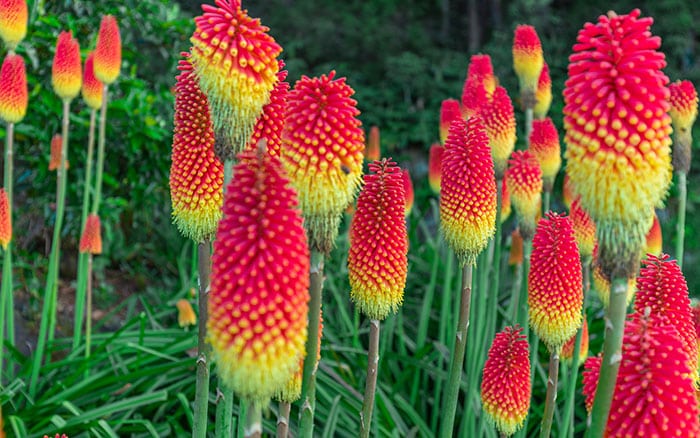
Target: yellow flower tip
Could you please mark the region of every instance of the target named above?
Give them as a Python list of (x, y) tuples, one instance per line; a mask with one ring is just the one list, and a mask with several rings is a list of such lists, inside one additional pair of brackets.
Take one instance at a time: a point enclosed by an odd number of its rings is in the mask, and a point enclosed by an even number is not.
[(195, 18), (196, 29), (190, 40), (192, 44), (191, 57), (200, 86), (209, 99), (213, 116), (214, 129), (218, 137), (230, 146), (230, 150), (224, 151), (224, 159), (231, 158), (245, 147), (252, 132), (256, 119), (270, 98), (270, 94), (277, 82), (277, 74), (280, 68), (277, 59), (283, 48), (268, 34), (269, 28), (261, 24), (260, 19), (249, 17), (247, 10), (242, 9), (240, 0), (217, 0), (215, 5), (202, 5), (203, 15)]
[(174, 132), (172, 150), (172, 162), (170, 172), (170, 189), (172, 204), (172, 215), (173, 221), (184, 236), (199, 242), (211, 239), (214, 235), (221, 216), (221, 207), (223, 199), (223, 165), (214, 153), (214, 134), (210, 118), (207, 99), (197, 85), (191, 65), (186, 55), (178, 64), (179, 73), (176, 84)]
[(7, 193), (4, 188), (0, 188), (0, 245), (5, 251), (12, 238), (12, 229), (10, 205), (10, 201)]
[(60, 32), (57, 40), (55, 53), (52, 66), (52, 85), (55, 92), (61, 99), (67, 100), (71, 100), (79, 94), (82, 86), (82, 69), (79, 42), (73, 38), (72, 33), (68, 31)]
[(26, 35), (28, 18), (28, 9), (26, 0), (0, 0), (0, 37), (11, 52), (13, 52)]
[[(579, 353), (579, 360), (577, 366), (581, 366), (587, 358), (589, 346), (589, 334), (587, 320), (583, 317), (583, 323), (580, 348)], [(572, 362), (576, 339), (578, 333), (575, 333), (562, 347), (560, 354), (561, 360), (568, 366), (570, 366)]]
[[(48, 168), (49, 171), (57, 170), (60, 166), (61, 159), (62, 139), (61, 135), (57, 133), (52, 138), (50, 146), (50, 158)], [(70, 166), (68, 159), (65, 163), (65, 168), (69, 170)]]
[(646, 239), (646, 243), (644, 253), (649, 254), (656, 256), (660, 256), (662, 252), (663, 248), (663, 239), (662, 232), (658, 216), (655, 212), (654, 214), (653, 221), (651, 226), (647, 234)]
[(513, 54), (513, 64), (515, 72), (519, 79), (521, 91), (534, 94), (537, 89), (538, 83), (544, 63), (543, 51), (540, 40), (534, 27), (529, 25), (518, 25), (515, 30), (512, 52)]
[(197, 318), (195, 313), (191, 304), (187, 299), (181, 299), (177, 301), (176, 305), (178, 312), (178, 323), (180, 327), (194, 326), (197, 322)]
[(561, 151), (557, 129), (551, 119), (548, 117), (540, 120), (534, 120), (532, 124), (532, 131), (530, 137), (530, 144), (529, 149), (539, 163), (542, 171), (543, 185), (545, 191), (551, 192), (556, 176), (561, 166)]
[(480, 115), (483, 119), (492, 153), (495, 169), (495, 174), (497, 179), (501, 179), (507, 166), (508, 160), (515, 147), (516, 137), (516, 123), (514, 109), (510, 98), (505, 88), (498, 86), (495, 90), (492, 97), (481, 109)]
[(395, 313), (402, 304), (407, 272), (408, 241), (405, 218), (406, 198), (403, 173), (396, 163), (387, 158), (369, 164), (370, 174), (364, 175), (365, 184), (358, 198), (357, 208), (350, 227), (350, 246), (348, 258), (348, 265), (351, 299), (369, 319), (384, 320), (389, 313)]
[(281, 159), (292, 183), (298, 192), (311, 247), (328, 254), (334, 246), (342, 214), (354, 198), (361, 181), (364, 148), (365, 142), (356, 101), (351, 98), (355, 91), (346, 83), (346, 78), (335, 79), (335, 71), (328, 75), (312, 78), (303, 76), (289, 93), (288, 108), (282, 139)]
[(102, 254), (101, 224), (99, 217), (95, 214), (90, 214), (87, 218), (85, 225), (85, 228), (81, 237), (79, 247), (81, 253), (89, 253), (95, 255)]
[(535, 223), (540, 212), (540, 207), (542, 187), (542, 174), (539, 164), (532, 154), (528, 151), (515, 151), (512, 155), (507, 171), (505, 173), (505, 179), (510, 195), (511, 202), (516, 212), (518, 218), (521, 234), (526, 241), (531, 239), (535, 229)]
[(95, 77), (94, 66), (94, 52), (90, 52), (87, 57), (84, 64), (82, 87), (82, 97), (85, 102), (91, 109), (96, 110), (100, 108), (102, 104), (104, 85)]
[(371, 126), (369, 134), (367, 144), (365, 148), (364, 154), (367, 161), (372, 162), (381, 159), (380, 136), (380, 131), (378, 126)]
[(497, 204), (497, 192), (493, 162), (488, 144), (488, 140), (482, 119), (478, 116), (471, 116), (466, 124), (462, 119), (455, 120), (451, 123), (442, 161), (442, 174), (440, 204), (440, 212), (441, 228), (446, 241), (455, 252), (461, 264), (474, 264), (477, 256), (485, 247), (495, 231), (495, 224)]
[(23, 119), (26, 113), (28, 102), (28, 93), (24, 60), (20, 55), (12, 54), (8, 54), (3, 61), (0, 73), (0, 117), (7, 123), (18, 123)]
[(94, 52), (94, 73), (96, 78), (104, 84), (108, 85), (114, 82), (117, 78), (119, 74), (121, 66), (121, 40), (119, 28), (116, 18), (110, 15), (102, 16), (100, 27)]
[(551, 78), (549, 72), (549, 67), (545, 61), (538, 81), (537, 89), (535, 95), (536, 102), (533, 110), (535, 118), (540, 119), (546, 117), (552, 102), (552, 88)]

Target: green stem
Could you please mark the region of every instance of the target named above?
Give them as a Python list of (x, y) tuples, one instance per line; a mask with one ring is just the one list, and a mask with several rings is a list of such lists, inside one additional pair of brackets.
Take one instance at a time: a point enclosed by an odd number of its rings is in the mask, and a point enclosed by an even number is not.
[(198, 244), (198, 274), (199, 278), (198, 305), (198, 356), (196, 364), (196, 387), (194, 407), (193, 438), (206, 437), (207, 432), (208, 414), (209, 386), (209, 378), (210, 374), (208, 356), (208, 348), (206, 342), (206, 325), (208, 318), (208, 297), (210, 280), (211, 260), (211, 248), (209, 240), (206, 240)]
[(606, 426), (621, 359), (621, 350), (626, 312), (626, 300), (628, 284), (628, 279), (624, 277), (613, 277), (611, 283), (610, 303), (605, 316), (605, 336), (603, 348), (603, 354), (598, 383), (591, 415), (591, 425), (587, 432), (586, 436), (590, 438), (602, 438)]
[(262, 433), (262, 416), (261, 407), (260, 403), (254, 402), (250, 402), (247, 407), (246, 424), (245, 423), (244, 436), (246, 438), (260, 438)]
[(360, 417), (360, 436), (363, 438), (368, 438), (370, 435), (371, 424), (376, 388), (379, 357), (378, 352), (380, 325), (380, 321), (373, 318), (370, 322), (370, 328), (368, 356), (367, 376), (362, 411)]
[[(14, 317), (13, 286), (12, 238), (4, 251), (2, 273), (3, 271), (2, 282), (0, 288), (0, 317), (3, 321), (0, 324), (0, 343), (1, 345), (5, 338), (4, 330), (7, 325), (7, 338), (13, 346), (15, 340)], [(14, 123), (6, 123), (6, 133), (4, 163), (4, 175), (3, 186), (8, 198), (8, 210), (7, 214), (12, 218), (13, 194), (13, 157), (14, 153), (13, 149), (14, 139)], [(4, 349), (0, 347), (0, 369), (3, 369), (3, 361)]]
[(9, 211), (12, 212), (13, 198), (13, 157), (14, 153), (13, 149), (14, 139), (14, 123), (6, 123), (5, 155), (3, 185), (8, 197), (9, 205)]
[(291, 407), (290, 403), (286, 402), (279, 402), (279, 410), (277, 422), (277, 438), (287, 438), (288, 435)]
[(318, 333), (322, 301), (324, 254), (316, 250), (312, 250), (311, 255), (310, 284), (310, 293), (308, 335), (306, 345), (306, 360), (304, 361), (301, 396), (302, 403), (300, 415), (300, 427), (299, 436), (309, 438), (313, 436), (315, 405), (315, 392), (316, 376), (318, 365), (317, 359), (319, 346), (318, 339)]
[(534, 113), (534, 107), (527, 107), (525, 110), (525, 117), (526, 139), (526, 143), (529, 149), (530, 143), (530, 136), (532, 132), (533, 119)]
[[(453, 305), (452, 286), (454, 273), (453, 270), (455, 255), (448, 247), (442, 244), (442, 248), (447, 252), (446, 257), (445, 269), (443, 278), (442, 287), (441, 305), (439, 323), (439, 343), (447, 349), (449, 342), (448, 327), (453, 319)], [(438, 400), (440, 400), (444, 383), (444, 379), (440, 379), (435, 383), (434, 394), (435, 405), (439, 404)], [(438, 409), (433, 409), (433, 414), (431, 420), (431, 430), (436, 430), (438, 426), (438, 422), (442, 416), (442, 412)], [(445, 360), (442, 354), (439, 357), (437, 366), (442, 370)]]
[(232, 437), (233, 403), (233, 390), (229, 388), (219, 379), (220, 388), (217, 388), (215, 427), (215, 437)]
[(559, 356), (560, 348), (557, 348), (551, 352), (549, 366), (549, 375), (547, 383), (547, 390), (546, 395), (545, 408), (540, 436), (540, 438), (547, 438), (550, 436), (554, 410), (556, 405), (559, 364)]
[(550, 211), (550, 205), (551, 191), (547, 190), (546, 190), (544, 191), (543, 192), (543, 215)]
[(107, 106), (109, 98), (108, 91), (108, 85), (105, 84), (103, 88), (103, 98), (100, 112), (100, 116), (98, 132), (98, 145), (94, 196), (91, 213), (98, 214), (101, 198), (104, 168), (106, 133), (106, 124)]
[(85, 328), (85, 358), (89, 359), (91, 351), (91, 337), (92, 315), (92, 281), (93, 259), (93, 254), (89, 253), (87, 255), (86, 301)]
[(464, 362), (465, 350), (469, 325), (469, 316), (471, 297), (473, 267), (468, 264), (463, 267), (462, 278), (462, 284), (461, 303), (453, 353), (443, 407), (443, 421), (441, 427), (441, 437), (451, 437), (453, 433), (455, 415), (459, 393), (461, 376)]
[(678, 172), (679, 205), (678, 208), (677, 236), (676, 241), (676, 256), (679, 267), (682, 269), (683, 264), (684, 248), (685, 222), (686, 216), (687, 190), (687, 176), (685, 172)]
[(520, 286), (520, 292), (519, 307), (517, 312), (518, 316), (518, 324), (525, 328), (525, 334), (529, 333), (528, 316), (528, 306), (527, 302), (528, 292), (528, 278), (530, 266), (530, 259), (532, 251), (532, 240), (525, 240), (523, 243), (523, 259), (522, 280)]
[(47, 340), (53, 340), (56, 321), (56, 313), (58, 272), (60, 257), (61, 232), (65, 206), (65, 199), (67, 176), (66, 162), (69, 139), (69, 126), (70, 100), (65, 99), (63, 103), (63, 113), (61, 155), (60, 165), (57, 171), (58, 199), (52, 244), (46, 285), (42, 310), (42, 316), (36, 350), (31, 373), (29, 391), (32, 398), (36, 394), (39, 372), (43, 361)]

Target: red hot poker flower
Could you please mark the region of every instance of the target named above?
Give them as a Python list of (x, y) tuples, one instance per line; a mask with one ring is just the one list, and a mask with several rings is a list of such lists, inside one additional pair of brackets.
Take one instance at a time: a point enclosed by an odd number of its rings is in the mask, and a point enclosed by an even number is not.
[(644, 252), (650, 254), (657, 256), (661, 255), (663, 248), (663, 239), (662, 232), (658, 216), (655, 212), (654, 214), (653, 221), (651, 226), (647, 234), (646, 240), (646, 244)]
[(364, 176), (365, 184), (358, 198), (357, 207), (350, 228), (350, 245), (348, 263), (351, 297), (361, 311), (371, 319), (382, 320), (391, 312), (395, 312), (402, 303), (407, 273), (407, 260), (408, 242), (405, 219), (406, 197), (401, 169), (390, 159), (369, 163), (370, 174)]
[(498, 86), (495, 90), (493, 97), (488, 103), (483, 106), (481, 112), (491, 148), (495, 169), (496, 178), (501, 179), (507, 166), (508, 160), (515, 146), (516, 138), (516, 126), (515, 115), (512, 102), (505, 88)]
[(670, 97), (670, 112), (675, 132), (675, 139), (672, 161), (674, 169), (679, 172), (688, 173), (690, 167), (691, 157), (692, 133), (692, 126), (698, 114), (698, 95), (696, 89), (689, 80), (675, 82), (669, 85)]
[(85, 60), (82, 87), (82, 95), (85, 102), (91, 109), (96, 110), (100, 108), (102, 104), (104, 85), (96, 77), (94, 73), (94, 52), (90, 52)]
[(469, 66), (468, 65), (467, 77), (476, 78), (483, 86), (489, 96), (493, 94), (498, 83), (497, 79), (495, 75), (490, 56), (486, 54), (476, 54), (471, 56)]
[(542, 171), (543, 185), (545, 191), (551, 192), (556, 176), (561, 166), (561, 151), (557, 129), (551, 119), (548, 117), (541, 120), (534, 120), (532, 124), (532, 129), (530, 137), (530, 144), (529, 149), (535, 157), (539, 163)]
[(543, 51), (540, 40), (534, 27), (529, 25), (518, 25), (515, 30), (512, 52), (513, 52), (513, 66), (520, 83), (520, 89), (524, 92), (530, 93), (534, 96), (537, 89), (538, 82), (544, 63)]
[(87, 218), (85, 225), (85, 228), (81, 237), (79, 247), (81, 253), (89, 253), (95, 255), (102, 253), (101, 225), (99, 217), (95, 214), (90, 214)]
[(481, 389), (481, 399), (484, 411), (494, 422), (499, 432), (507, 436), (514, 434), (522, 425), (527, 415), (529, 409), (531, 394), (529, 350), (526, 336), (522, 335), (522, 329), (518, 327), (507, 327), (501, 332), (496, 334), (484, 365)]
[(121, 66), (121, 41), (119, 29), (116, 18), (110, 15), (107, 15), (102, 17), (95, 50), (94, 53), (94, 71), (96, 78), (104, 84), (108, 85), (114, 82), (117, 78), (119, 74)]
[(473, 76), (468, 76), (465, 81), (461, 98), (461, 108), (462, 118), (466, 119), (481, 112), (483, 107), (488, 104), (491, 94), (487, 91), (483, 82), (482, 78)]
[(455, 99), (447, 99), (442, 101), (440, 113), (440, 125), (439, 129), (440, 135), (440, 141), (444, 146), (448, 134), (450, 123), (457, 118), (462, 118), (460, 106), (459, 102)]
[(56, 94), (64, 100), (70, 100), (76, 97), (80, 92), (82, 84), (82, 69), (79, 44), (77, 40), (72, 37), (72, 33), (64, 31), (59, 34), (56, 45), (56, 49), (52, 67), (52, 85)]
[(0, 117), (7, 123), (18, 123), (23, 119), (26, 113), (28, 102), (28, 93), (24, 61), (20, 55), (8, 54), (4, 59), (0, 73)]
[(414, 202), (414, 192), (413, 185), (410, 174), (408, 169), (402, 169), (402, 174), (404, 185), (404, 191), (406, 195), (405, 212), (405, 216), (409, 216), (411, 212)]
[(10, 51), (14, 51), (19, 43), (23, 40), (26, 35), (27, 30), (28, 10), (26, 0), (0, 0), (0, 37), (4, 42)]
[[(61, 158), (62, 138), (60, 134), (55, 134), (52, 138), (50, 146), (50, 159), (48, 169), (50, 171), (57, 170), (60, 166)], [(67, 170), (70, 167), (67, 159), (65, 165)]]
[(442, 159), (444, 152), (444, 147), (438, 143), (431, 145), (429, 152), (428, 167), (428, 172), (429, 184), (432, 190), (436, 194), (440, 194), (441, 187), (442, 167)]
[(601, 355), (589, 357), (585, 360), (584, 365), (583, 377), (582, 382), (583, 386), (582, 391), (585, 397), (585, 405), (587, 413), (590, 415), (595, 397), (598, 382), (601, 363), (602, 359)]
[(379, 126), (372, 126), (370, 129), (369, 136), (365, 150), (365, 157), (368, 161), (372, 162), (381, 159), (380, 136)]
[(284, 62), (280, 60), (280, 70), (277, 74), (278, 80), (270, 95), (270, 100), (263, 108), (261, 113), (258, 117), (251, 136), (247, 146), (254, 149), (260, 140), (264, 138), (267, 142), (267, 149), (271, 155), (279, 156), (282, 140), (282, 134), (287, 107), (287, 100), (290, 86), (286, 79), (288, 72), (284, 69)]
[(592, 257), (596, 241), (596, 227), (594, 222), (586, 211), (582, 207), (578, 198), (571, 205), (570, 212), (574, 233), (581, 257), (585, 260), (590, 261)]
[(4, 188), (0, 188), (0, 245), (5, 251), (12, 238), (12, 227), (10, 209), (10, 201), (7, 193)]
[(505, 177), (502, 181), (501, 196), (501, 223), (503, 223), (507, 220), (511, 213), (511, 204), (510, 193), (507, 187), (507, 183)]
[(300, 213), (297, 209), (297, 196), (286, 177), (278, 158), (259, 149), (245, 151), (238, 156), (240, 162), (234, 169), (235, 176), (227, 188), (222, 217), (214, 244), (209, 305), (208, 335), (220, 377), (244, 399), (264, 403), (283, 388), (296, 371), (302, 357), (307, 333), (307, 319), (309, 295), (309, 251)]
[(529, 151), (515, 151), (512, 155), (508, 169), (505, 175), (505, 180), (511, 196), (511, 202), (515, 209), (518, 218), (521, 234), (525, 240), (530, 240), (534, 232), (536, 219), (540, 209), (542, 186), (542, 175), (541, 170), (537, 161)]
[(551, 105), (552, 99), (552, 88), (551, 78), (549, 72), (549, 67), (545, 61), (538, 81), (537, 89), (535, 95), (536, 100), (533, 112), (534, 112), (534, 117), (538, 119), (543, 119), (547, 114)]

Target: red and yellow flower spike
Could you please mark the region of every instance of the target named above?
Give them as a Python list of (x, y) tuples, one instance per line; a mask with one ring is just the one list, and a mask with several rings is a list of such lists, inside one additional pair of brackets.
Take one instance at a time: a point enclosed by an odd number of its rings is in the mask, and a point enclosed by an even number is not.
[(584, 263), (588, 263), (592, 258), (594, 249), (596, 244), (596, 228), (595, 223), (581, 205), (578, 198), (571, 204), (570, 211), (570, 215), (572, 222), (575, 237), (580, 255)]
[(509, 258), (508, 265), (520, 265), (523, 261), (524, 243), (521, 235), (518, 229), (516, 227), (511, 234), (511, 245), (509, 254)]
[(664, 54), (659, 51), (660, 38), (652, 36), (649, 30), (653, 19), (640, 17), (640, 11), (636, 9), (626, 15), (611, 14), (599, 17), (597, 24), (588, 24), (579, 32), (568, 69), (569, 75), (564, 92), (565, 103), (564, 114), (567, 172), (580, 195), (582, 204), (596, 222), (601, 246), (600, 261), (604, 270), (630, 276), (635, 271), (648, 227), (651, 210), (662, 202), (671, 179), (670, 146), (671, 121), (668, 115), (668, 79), (661, 70), (666, 64)]
[(12, 238), (12, 223), (10, 209), (10, 202), (7, 193), (4, 188), (0, 188), (0, 245), (5, 251)]
[(94, 52), (90, 52), (85, 61), (83, 73), (82, 90), (82, 97), (85, 102), (91, 109), (96, 110), (100, 108), (102, 104), (104, 85), (96, 77), (94, 73)]
[(510, 98), (505, 88), (498, 86), (495, 90), (492, 99), (482, 107), (480, 114), (483, 119), (492, 153), (495, 169), (496, 179), (502, 179), (510, 156), (514, 149), (516, 140), (516, 123), (514, 109)]
[(556, 177), (561, 165), (561, 151), (557, 129), (551, 119), (549, 117), (539, 120), (533, 120), (530, 138), (529, 149), (539, 163), (542, 171), (543, 185), (545, 191), (551, 192)]
[(209, 99), (214, 120), (214, 128), (218, 138), (225, 141), (231, 147), (223, 151), (224, 159), (232, 159), (234, 154), (245, 146), (252, 132), (254, 124), (263, 107), (269, 100), (271, 92), (277, 82), (277, 75), (279, 68), (277, 59), (283, 48), (268, 34), (269, 28), (261, 24), (259, 19), (251, 18), (242, 6), (240, 0), (216, 0), (216, 5), (202, 5), (203, 15), (195, 18), (196, 30), (190, 40), (192, 44), (191, 57), (200, 86)]
[(672, 325), (678, 331), (678, 335), (683, 345), (683, 350), (688, 358), (689, 369), (694, 370), (693, 376), (697, 376), (698, 354), (695, 324), (688, 293), (687, 283), (676, 260), (672, 260), (666, 253), (659, 257), (649, 254), (646, 259), (642, 261), (643, 266), (637, 279), (637, 292), (634, 304), (635, 312), (642, 313), (648, 311), (654, 316), (658, 316), (663, 323)]
[(550, 211), (539, 222), (532, 243), (531, 267), (528, 276), (528, 293), (529, 321), (538, 337), (545, 343), (552, 352), (556, 351), (573, 336), (581, 325), (583, 300), (583, 286), (581, 260), (575, 238), (572, 222), (568, 217)]
[(562, 195), (563, 201), (567, 209), (571, 209), (572, 204), (574, 200), (578, 199), (578, 196), (575, 192), (573, 186), (569, 177), (567, 173), (565, 173), (563, 181), (563, 186)]
[(357, 102), (350, 97), (355, 93), (344, 78), (335, 79), (335, 70), (328, 75), (311, 78), (304, 76), (297, 82), (289, 95), (281, 158), (292, 182), (299, 194), (300, 203), (309, 237), (310, 247), (326, 254), (333, 248), (342, 214), (354, 198), (361, 181), (364, 145), (364, 135), (358, 115)]
[(469, 66), (468, 65), (467, 77), (476, 78), (483, 86), (488, 96), (493, 94), (498, 83), (498, 81), (495, 75), (491, 60), (490, 55), (486, 54), (476, 54), (471, 56)]
[(368, 139), (364, 154), (366, 159), (371, 162), (381, 159), (380, 136), (379, 126), (371, 126)]
[(588, 414), (590, 415), (595, 397), (599, 376), (602, 359), (601, 355), (588, 357), (585, 361), (582, 382), (582, 392), (585, 398), (585, 407)]
[(510, 215), (512, 210), (511, 205), (510, 193), (507, 187), (507, 183), (505, 177), (502, 181), (501, 196), (501, 223), (503, 223), (508, 219)]
[(695, 395), (695, 384), (692, 376), (697, 372), (689, 367), (681, 340), (678, 338), (676, 330), (653, 314), (648, 314), (648, 308), (644, 314), (635, 313), (626, 323), (622, 348), (622, 356), (606, 429), (606, 437), (661, 437), (700, 436), (700, 430), (698, 405)]
[(0, 117), (7, 123), (18, 123), (23, 119), (26, 113), (28, 102), (28, 93), (24, 60), (20, 55), (8, 54), (4, 59), (0, 73)]
[(89, 253), (95, 255), (102, 254), (102, 248), (101, 225), (99, 216), (95, 214), (89, 214), (86, 220), (85, 227), (79, 243), (79, 249), (81, 253)]
[(444, 148), (440, 143), (435, 143), (429, 148), (428, 170), (429, 186), (435, 194), (440, 194), (442, 173), (442, 158), (444, 154)]
[(441, 144), (444, 145), (448, 135), (449, 127), (452, 121), (458, 118), (462, 118), (461, 108), (459, 102), (455, 99), (446, 99), (441, 102), (440, 119), (440, 128), (439, 126), (440, 140)]
[(534, 97), (537, 89), (538, 83), (544, 63), (543, 51), (540, 40), (534, 27), (529, 25), (518, 25), (515, 30), (512, 50), (513, 56), (513, 63), (514, 69), (519, 81), (521, 91), (525, 93), (530, 93)]
[(542, 119), (546, 117), (552, 102), (552, 84), (548, 64), (544, 62), (539, 78), (535, 95), (535, 105), (533, 109), (533, 114), (536, 119)]
[(210, 119), (207, 99), (200, 89), (196, 82), (193, 69), (186, 54), (182, 54), (187, 58), (179, 61), (178, 68), (181, 73), (177, 76), (172, 161), (170, 173), (170, 188), (172, 203), (173, 221), (183, 235), (197, 242), (211, 239), (214, 235), (218, 223), (221, 217), (221, 212), (224, 172), (223, 165), (214, 153), (214, 135)]
[[(587, 320), (583, 318), (582, 334), (579, 355), (579, 362), (577, 367), (583, 364), (588, 354), (589, 342), (589, 334)], [(573, 359), (573, 355), (577, 333), (574, 334), (562, 347), (560, 354), (560, 359), (568, 366), (570, 366)]]
[(406, 200), (402, 171), (390, 158), (368, 164), (370, 173), (364, 176), (364, 186), (358, 198), (357, 207), (350, 226), (350, 246), (348, 260), (349, 279), (351, 288), (350, 295), (360, 311), (373, 320), (383, 320), (391, 312), (395, 313), (402, 302), (407, 273), (407, 263), (408, 241), (405, 218)]
[(119, 75), (121, 66), (121, 40), (119, 28), (116, 18), (110, 15), (106, 15), (102, 17), (100, 27), (94, 52), (94, 73), (97, 79), (106, 85), (112, 84), (116, 80)]
[(468, 76), (465, 81), (461, 98), (461, 110), (462, 118), (466, 119), (481, 112), (482, 108), (488, 103), (491, 95), (486, 88), (482, 78), (478, 76)]
[(197, 324), (197, 317), (191, 304), (187, 299), (181, 299), (176, 302), (176, 306), (178, 311), (178, 325), (181, 327), (193, 326)]
[(677, 81), (669, 85), (670, 99), (670, 115), (672, 119), (676, 140), (673, 149), (673, 155), (672, 159), (674, 170), (688, 174), (691, 162), (692, 130), (692, 126), (696, 119), (698, 112), (698, 94), (692, 83), (687, 80), (682, 81)]
[[(56, 170), (60, 167), (61, 157), (62, 138), (60, 134), (56, 133), (52, 138), (50, 145), (50, 158), (48, 168), (49, 171), (52, 171)], [(69, 162), (70, 161), (66, 160), (65, 165), (66, 169), (70, 168)]]
[(515, 328), (507, 327), (501, 332), (497, 333), (489, 350), (487, 359), (484, 365), (481, 387), (481, 400), (484, 411), (493, 422), (500, 433), (506, 436), (511, 436), (521, 427), (526, 417), (530, 406), (531, 390), (529, 350), (526, 336), (522, 334), (522, 328), (516, 326)]
[(279, 156), (282, 140), (282, 135), (286, 113), (289, 90), (290, 86), (286, 79), (288, 74), (287, 70), (283, 70), (284, 66), (284, 62), (279, 59), (280, 67), (278, 74), (277, 72), (278, 81), (270, 94), (270, 99), (268, 103), (264, 105), (261, 113), (258, 117), (250, 139), (248, 143), (248, 147), (254, 149), (260, 140), (264, 138), (267, 142), (267, 150), (271, 155)]
[(494, 168), (485, 128), (480, 117), (472, 115), (466, 123), (461, 119), (454, 120), (451, 124), (442, 161), (442, 174), (440, 204), (440, 212), (441, 228), (446, 241), (456, 254), (462, 266), (475, 264), (477, 255), (483, 250), (494, 233), (497, 203), (496, 183), (494, 173)]
[(0, 36), (10, 52), (13, 52), (26, 35), (28, 18), (28, 9), (26, 0), (0, 0)]
[(540, 209), (542, 186), (542, 173), (538, 162), (529, 151), (514, 151), (509, 162), (509, 166), (505, 174), (505, 180), (510, 194), (511, 202), (517, 214), (521, 234), (525, 240), (531, 240), (535, 230), (535, 222)]
[(663, 239), (662, 232), (658, 216), (655, 212), (654, 215), (652, 224), (647, 234), (646, 239), (646, 243), (644, 251), (645, 254), (651, 254), (655, 256), (660, 256), (662, 252), (663, 248)]
[(414, 192), (412, 180), (408, 169), (402, 169), (402, 174), (404, 185), (404, 190), (406, 198), (405, 207), (405, 216), (409, 216), (411, 212), (414, 202)]
[(62, 99), (67, 100), (71, 100), (79, 94), (82, 86), (82, 67), (79, 44), (70, 31), (65, 31), (60, 33), (57, 40), (55, 53), (52, 66), (52, 85), (55, 93)]
[(223, 381), (244, 399), (263, 403), (282, 389), (297, 370), (305, 348), (309, 294), (309, 251), (295, 190), (291, 187), (278, 158), (260, 149), (243, 151), (234, 170), (235, 176), (227, 188), (223, 214), (214, 243), (207, 329), (218, 372)]

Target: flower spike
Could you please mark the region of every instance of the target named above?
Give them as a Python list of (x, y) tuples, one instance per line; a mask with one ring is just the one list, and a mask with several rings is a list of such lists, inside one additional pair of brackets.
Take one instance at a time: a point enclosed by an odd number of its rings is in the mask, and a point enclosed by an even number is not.
[(694, 86), (690, 81), (685, 80), (683, 81), (677, 81), (669, 85), (670, 97), (670, 114), (676, 136), (676, 141), (673, 148), (673, 155), (672, 159), (673, 167), (676, 171), (688, 173), (691, 162), (692, 126), (698, 114), (698, 94)]
[(442, 173), (442, 158), (444, 154), (444, 148), (440, 143), (436, 143), (431, 146), (429, 151), (428, 168), (428, 175), (430, 187), (435, 194), (440, 194)]
[(405, 216), (409, 216), (413, 207), (414, 201), (414, 192), (412, 180), (408, 169), (403, 169), (402, 174), (404, 185), (404, 191), (406, 196), (405, 209)]
[(545, 61), (539, 78), (535, 95), (536, 102), (533, 110), (535, 119), (542, 119), (546, 117), (552, 102), (552, 84), (548, 66)]
[(95, 255), (102, 254), (101, 224), (99, 217), (95, 214), (90, 214), (87, 218), (82, 236), (81, 236), (79, 248), (81, 253), (89, 253)]
[(644, 253), (651, 254), (656, 256), (660, 256), (662, 252), (663, 248), (663, 239), (662, 232), (658, 216), (655, 212), (654, 215), (652, 224), (647, 234), (646, 239), (646, 243)]
[(570, 215), (572, 222), (574, 233), (577, 243), (580, 255), (586, 264), (591, 260), (596, 242), (596, 228), (595, 224), (588, 213), (582, 207), (578, 198), (571, 204), (570, 211)]
[(26, 0), (2, 0), (0, 3), (0, 37), (11, 52), (13, 52), (26, 35), (28, 18), (28, 9)]
[(496, 178), (500, 180), (503, 176), (510, 156), (514, 149), (516, 140), (516, 124), (515, 115), (512, 102), (504, 87), (498, 86), (495, 90), (493, 97), (489, 102), (482, 107), (481, 113), (488, 136), (494, 162)]
[(4, 59), (0, 73), (0, 117), (7, 123), (19, 123), (25, 116), (28, 104), (28, 93), (24, 60), (20, 55), (8, 54)]
[(259, 141), (264, 138), (267, 143), (267, 149), (271, 155), (280, 156), (281, 140), (287, 108), (287, 102), (290, 85), (286, 80), (288, 72), (284, 69), (284, 62), (280, 60), (280, 69), (277, 74), (278, 80), (270, 95), (270, 100), (263, 108), (262, 112), (258, 117), (248, 144), (249, 148), (255, 149)]
[(5, 251), (12, 238), (12, 225), (10, 209), (10, 202), (7, 193), (4, 188), (0, 188), (0, 245)]
[(532, 124), (532, 131), (530, 137), (530, 144), (529, 149), (535, 157), (539, 163), (542, 171), (543, 185), (545, 191), (551, 192), (556, 177), (561, 165), (561, 152), (558, 133), (554, 124), (551, 119), (548, 117), (540, 120), (534, 120)]
[(370, 162), (372, 162), (381, 159), (380, 136), (379, 126), (371, 126), (368, 139), (365, 149), (365, 158)]
[(97, 79), (106, 85), (113, 83), (117, 78), (119, 74), (121, 66), (121, 41), (119, 27), (116, 18), (110, 15), (107, 15), (102, 17), (95, 50), (94, 51), (94, 72)]
[(52, 85), (55, 92), (61, 99), (73, 100), (80, 92), (82, 84), (82, 69), (79, 44), (77, 40), (73, 38), (72, 33), (64, 31), (59, 34), (56, 45), (56, 49), (52, 67)]
[(102, 104), (104, 85), (95, 77), (94, 70), (94, 52), (90, 52), (85, 60), (82, 87), (82, 95), (85, 102), (91, 109), (96, 110), (100, 108)]
[(583, 387), (582, 389), (585, 399), (585, 407), (588, 414), (590, 415), (595, 397), (602, 358), (600, 354), (596, 356), (592, 356), (587, 358), (584, 363), (584, 368), (582, 382)]
[(537, 161), (529, 151), (515, 151), (512, 155), (508, 168), (505, 174), (505, 179), (511, 198), (511, 202), (515, 209), (518, 218), (520, 230), (522, 235), (525, 240), (530, 240), (534, 233), (536, 220), (540, 210), (541, 195), (542, 189), (542, 173)]
[(441, 144), (444, 145), (448, 134), (450, 123), (457, 118), (462, 118), (460, 106), (459, 102), (455, 99), (447, 99), (442, 101), (440, 113), (440, 128), (439, 126), (440, 140)]
[(513, 65), (520, 84), (521, 91), (528, 94), (534, 99), (544, 62), (543, 51), (540, 40), (534, 27), (529, 25), (518, 25), (515, 30), (512, 52), (513, 52)]
[[(52, 138), (50, 146), (50, 158), (48, 168), (49, 171), (57, 170), (60, 166), (61, 159), (62, 137), (61, 135), (57, 133)], [(70, 161), (66, 160), (65, 165), (67, 170), (70, 168), (69, 162)]]

